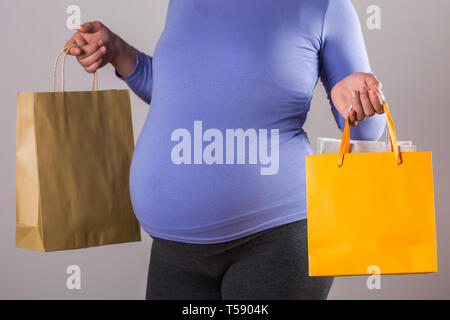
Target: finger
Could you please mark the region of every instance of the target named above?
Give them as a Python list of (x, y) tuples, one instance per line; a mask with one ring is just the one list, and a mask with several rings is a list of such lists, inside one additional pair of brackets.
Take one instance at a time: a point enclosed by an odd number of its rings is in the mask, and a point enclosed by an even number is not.
[(375, 110), (375, 112), (379, 114), (383, 114), (384, 112), (382, 99), (380, 95), (377, 91), (373, 90), (369, 90), (369, 97), (372, 105)]
[[(69, 40), (66, 44), (65, 46), (76, 45), (83, 47), (84, 46), (87, 44), (86, 40), (84, 39), (80, 33), (75, 33)], [(79, 48), (75, 47), (70, 50), (69, 54), (77, 56), (81, 55), (83, 51)]]
[(352, 102), (352, 104), (356, 114), (356, 120), (358, 121), (360, 121), (364, 120), (365, 116), (365, 112), (363, 107), (361, 98), (361, 94), (359, 91), (355, 91), (354, 94)]
[(363, 114), (358, 114), (358, 120), (361, 121), (367, 116), (367, 117), (371, 117), (375, 114), (375, 110), (373, 106), (372, 105), (367, 88), (363, 88), (362, 93), (361, 91), (359, 95), (360, 99), (363, 109)]
[(357, 114), (355, 110), (355, 107), (358, 108), (359, 100), (359, 99), (357, 96), (357, 92), (353, 91), (352, 93), (352, 97), (351, 104), (352, 102), (352, 107), (349, 112), (348, 116), (349, 120), (349, 125), (352, 126), (356, 126), (358, 123), (357, 118)]
[(103, 26), (101, 22), (97, 21), (92, 21), (94, 22), (87, 22), (77, 27), (77, 30), (81, 33), (94, 33), (99, 31)]
[(80, 59), (80, 63), (85, 67), (88, 67), (92, 65), (106, 54), (107, 50), (105, 46), (103, 46), (100, 48), (88, 57), (84, 59)]
[(101, 58), (95, 62), (91, 65), (87, 67), (84, 68), (86, 72), (91, 73), (93, 73), (99, 69), (102, 63), (102, 59)]
[(84, 53), (84, 54), (79, 56), (80, 59), (83, 60), (85, 59), (94, 53), (99, 49), (102, 47), (106, 47), (107, 50), (107, 46), (106, 43), (102, 40), (100, 40), (96, 43), (94, 42), (90, 44), (88, 44), (84, 47), (82, 48)]
[(84, 46), (83, 47), (83, 54), (79, 56), (79, 59), (82, 60), (87, 58), (96, 52), (100, 47), (98, 43), (99, 42), (91, 42), (93, 43), (89, 43)]
[(381, 91), (382, 89), (382, 84), (374, 74), (366, 74), (365, 79), (364, 78), (367, 87), (368, 89), (372, 89), (377, 91)]
[(81, 24), (81, 25), (77, 27), (77, 31), (81, 33), (89, 33), (89, 31), (90, 31), (92, 27), (90, 23), (88, 21), (87, 23)]
[(348, 116), (349, 120), (349, 125), (354, 127), (355, 126), (358, 124), (357, 118), (355, 110), (351, 109)]

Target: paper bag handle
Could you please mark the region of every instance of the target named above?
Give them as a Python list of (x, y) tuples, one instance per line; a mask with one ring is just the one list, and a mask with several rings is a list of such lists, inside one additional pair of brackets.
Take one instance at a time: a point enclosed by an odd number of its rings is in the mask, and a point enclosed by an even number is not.
[[(401, 155), (397, 141), (394, 124), (392, 118), (389, 108), (386, 102), (383, 99), (383, 107), (387, 120), (388, 129), (391, 148), (392, 153), (393, 152), (398, 165), (402, 163)], [(350, 132), (348, 116), (347, 114), (345, 126), (343, 132), (342, 139), (338, 155), (338, 167), (341, 167), (343, 163), (344, 154), (349, 153), (350, 139)]]
[[(59, 53), (56, 58), (54, 65), (53, 72), (53, 78), (52, 91), (55, 92), (55, 87), (56, 89), (55, 83), (56, 79), (57, 65), (62, 54), (64, 54), (62, 64), (62, 90), (64, 93), (65, 83), (64, 79), (65, 73), (65, 60), (71, 49), (76, 47), (81, 49), (81, 45), (71, 44), (73, 45), (68, 45), (63, 48)], [(98, 79), (97, 72), (93, 73), (93, 78), (92, 91), (97, 90), (98, 92)]]

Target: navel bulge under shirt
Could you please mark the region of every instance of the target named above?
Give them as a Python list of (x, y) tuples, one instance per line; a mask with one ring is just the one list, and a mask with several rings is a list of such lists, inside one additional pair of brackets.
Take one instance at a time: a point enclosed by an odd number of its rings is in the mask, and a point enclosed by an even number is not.
[[(137, 143), (130, 170), (130, 193), (135, 213), (143, 228), (149, 235), (170, 240), (191, 243), (216, 243), (230, 241), (266, 229), (306, 218), (305, 155), (313, 154), (307, 134), (302, 128), (309, 110), (313, 91), (320, 77), (329, 95), (336, 83), (355, 72), (371, 72), (358, 18), (350, 0), (170, 0), (166, 24), (152, 58), (136, 49), (137, 63), (134, 72), (123, 79), (136, 94), (151, 105), (143, 128)], [(351, 128), (351, 139), (378, 140), (385, 129), (385, 116), (376, 114)], [(239, 162), (238, 139), (227, 137), (227, 130), (237, 133), (236, 128), (247, 134)], [(331, 110), (341, 131), (345, 120), (331, 103)], [(258, 151), (264, 149), (264, 142), (267, 146), (267, 155), (273, 155), (270, 169), (267, 160)], [(269, 174), (262, 174), (265, 167)]]

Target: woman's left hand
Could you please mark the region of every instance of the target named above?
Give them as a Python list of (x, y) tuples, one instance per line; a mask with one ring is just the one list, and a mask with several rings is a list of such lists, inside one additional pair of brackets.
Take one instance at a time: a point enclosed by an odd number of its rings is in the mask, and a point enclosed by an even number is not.
[(345, 118), (347, 115), (348, 108), (352, 105), (349, 115), (349, 126), (356, 126), (358, 122), (363, 120), (367, 117), (371, 117), (376, 113), (380, 114), (384, 113), (382, 102), (382, 98), (380, 94), (382, 86), (380, 82), (375, 75), (367, 73), (354, 73), (337, 83), (333, 88), (331, 92), (331, 97), (334, 105), (341, 115)]

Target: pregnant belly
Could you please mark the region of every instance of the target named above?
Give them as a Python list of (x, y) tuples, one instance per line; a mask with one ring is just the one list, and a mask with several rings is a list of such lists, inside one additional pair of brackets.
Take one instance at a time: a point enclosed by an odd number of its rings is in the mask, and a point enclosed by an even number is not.
[[(273, 142), (271, 133), (265, 137), (270, 150), (266, 154), (272, 162), (277, 160), (276, 171), (270, 170), (275, 174), (263, 174), (268, 167), (267, 158), (260, 157), (261, 141), (258, 130), (256, 140), (258, 144), (256, 162), (251, 154), (250, 137), (246, 141), (245, 156), (239, 161), (238, 138), (234, 139), (235, 143), (233, 161), (227, 161), (227, 153), (231, 152), (230, 144), (225, 130), (216, 130), (214, 138), (204, 140), (206, 128), (201, 130), (193, 124), (188, 132), (191, 136), (175, 134), (173, 130), (154, 131), (150, 126), (145, 126), (139, 138), (134, 154), (130, 172), (130, 192), (135, 214), (145, 230), (157, 230), (163, 233), (192, 232), (213, 230), (219, 226), (231, 225), (235, 222), (252, 224), (257, 219), (272, 219), (289, 211), (296, 212), (305, 211), (306, 205), (305, 196), (304, 155), (312, 153), (305, 133), (288, 136), (281, 134), (275, 148), (271, 148)], [(207, 161), (207, 154), (214, 157), (221, 154), (223, 161), (219, 161), (220, 157), (216, 157), (216, 161)], [(222, 140), (222, 144), (218, 143), (211, 147), (212, 142)]]

